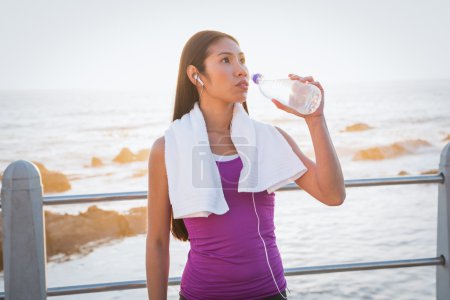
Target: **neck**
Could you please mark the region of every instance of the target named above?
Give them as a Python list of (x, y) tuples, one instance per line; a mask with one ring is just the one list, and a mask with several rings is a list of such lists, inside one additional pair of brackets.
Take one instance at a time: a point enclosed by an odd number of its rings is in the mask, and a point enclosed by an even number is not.
[(204, 101), (199, 103), (200, 110), (202, 111), (205, 120), (206, 126), (208, 132), (220, 132), (225, 133), (229, 132), (232, 119), (233, 115), (234, 103), (222, 102), (217, 101), (213, 102), (206, 102)]

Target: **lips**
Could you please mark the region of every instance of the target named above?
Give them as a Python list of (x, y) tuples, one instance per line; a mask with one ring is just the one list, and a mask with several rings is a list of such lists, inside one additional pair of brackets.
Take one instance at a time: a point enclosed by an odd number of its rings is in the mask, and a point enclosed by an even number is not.
[(246, 90), (248, 89), (248, 81), (244, 80), (242, 80), (237, 84), (236, 85), (236, 86)]

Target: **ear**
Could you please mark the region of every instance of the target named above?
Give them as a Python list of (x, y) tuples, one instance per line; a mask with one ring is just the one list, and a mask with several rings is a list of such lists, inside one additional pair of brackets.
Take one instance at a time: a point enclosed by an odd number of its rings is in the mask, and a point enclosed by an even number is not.
[(195, 74), (198, 74), (198, 71), (196, 67), (192, 65), (189, 65), (186, 70), (186, 73), (191, 82), (196, 86), (197, 84), (197, 82), (195, 78)]

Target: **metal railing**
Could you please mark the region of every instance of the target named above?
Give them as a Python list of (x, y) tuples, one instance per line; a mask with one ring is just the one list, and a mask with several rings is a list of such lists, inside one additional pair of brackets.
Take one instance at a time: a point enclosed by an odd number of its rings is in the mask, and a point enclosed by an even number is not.
[[(10, 164), (4, 172), (1, 198), (3, 218), (3, 251), (5, 279), (5, 292), (0, 293), (0, 299), (44, 299), (48, 296), (58, 296), (146, 288), (146, 280), (101, 283), (47, 288), (45, 280), (45, 241), (43, 241), (43, 205), (53, 205), (146, 199), (147, 191), (118, 193), (57, 196), (43, 196), (39, 171), (35, 165), (28, 161), (20, 160)], [(450, 181), (445, 179), (450, 177), (450, 143), (448, 143), (441, 153), (438, 175), (407, 176), (384, 178), (356, 179), (345, 180), (345, 187), (358, 187), (413, 184), (438, 184), (437, 251), (437, 257), (355, 263), (291, 268), (284, 269), (285, 276), (291, 276), (380, 269), (415, 267), (422, 266), (436, 266), (436, 295), (438, 300), (450, 299), (450, 271), (446, 262), (449, 258), (450, 241), (449, 237), (450, 227)], [(296, 184), (290, 183), (277, 191), (300, 190)], [(171, 277), (168, 281), (169, 286), (179, 285), (182, 277)], [(34, 234), (32, 241), (17, 237), (28, 233)], [(25, 270), (24, 266), (24, 260), (27, 264)], [(25, 240), (25, 244), (18, 243)], [(17, 220), (26, 220), (18, 223)]]

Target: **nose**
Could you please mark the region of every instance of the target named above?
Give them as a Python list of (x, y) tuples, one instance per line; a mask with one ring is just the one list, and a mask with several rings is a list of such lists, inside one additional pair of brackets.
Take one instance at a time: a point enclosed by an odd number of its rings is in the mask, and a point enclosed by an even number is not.
[(236, 73), (237, 77), (248, 77), (248, 71), (246, 66), (242, 64), (238, 64), (240, 65), (237, 67)]

